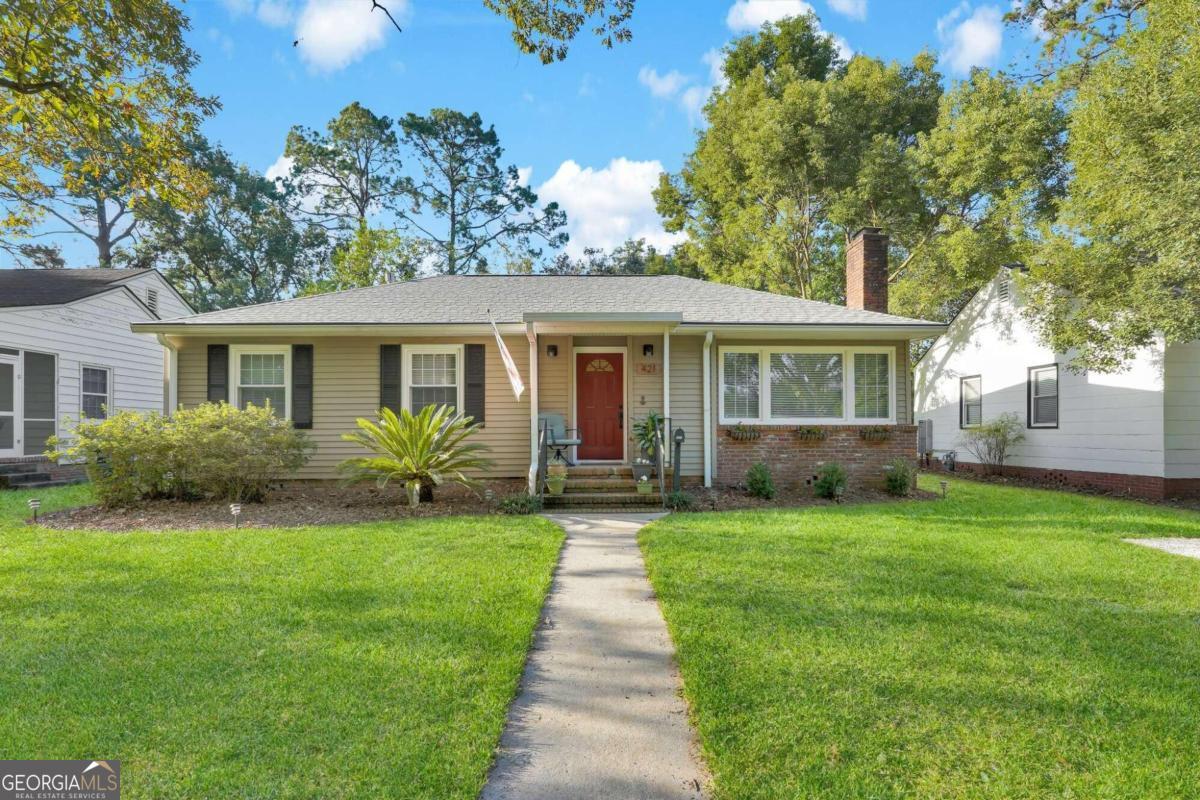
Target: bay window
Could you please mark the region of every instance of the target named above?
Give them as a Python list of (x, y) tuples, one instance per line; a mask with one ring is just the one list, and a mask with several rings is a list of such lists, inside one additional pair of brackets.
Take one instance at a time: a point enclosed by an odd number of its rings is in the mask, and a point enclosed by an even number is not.
[(894, 422), (894, 348), (785, 347), (722, 347), (720, 354), (720, 420), (723, 425), (741, 422), (767, 424), (879, 422)]

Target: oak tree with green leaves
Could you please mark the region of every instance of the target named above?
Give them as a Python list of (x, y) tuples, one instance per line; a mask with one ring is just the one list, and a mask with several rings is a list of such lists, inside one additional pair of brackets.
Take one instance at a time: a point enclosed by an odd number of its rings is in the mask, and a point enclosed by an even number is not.
[(1077, 350), (1074, 366), (1102, 370), (1116, 369), (1138, 348), (1162, 339), (1171, 344), (1200, 338), (1200, 209), (1196, 202), (1196, 187), (1200, 185), (1200, 109), (1195, 92), (1200, 83), (1200, 3), (1195, 0), (1157, 0), (1143, 4), (1109, 3), (1122, 8), (1138, 6), (1138, 14), (1110, 38), (1064, 99), (1069, 105), (1068, 152), (1073, 171), (1066, 198), (1045, 245), (1038, 249), (1030, 274), (1035, 284), (1033, 314), (1048, 342), (1059, 352)]
[[(8, 0), (0, 17), (0, 188), (9, 195), (0, 220), (0, 241), (8, 243), (28, 232), (46, 212), (38, 203), (62, 193), (88, 198), (92, 185), (120, 172), (128, 183), (122, 194), (134, 205), (151, 196), (183, 208), (197, 202), (206, 192), (206, 176), (186, 158), (189, 140), (204, 117), (216, 111), (216, 100), (199, 95), (188, 82), (199, 57), (184, 41), (189, 21), (175, 5), (165, 0), (74, 0), (65, 3), (42, 0)], [(57, 187), (48, 183), (46, 168), (58, 168)]]
[(206, 311), (277, 300), (290, 295), (312, 282), (327, 257), (327, 234), (321, 227), (292, 217), (293, 201), (286, 188), (233, 160), (222, 148), (199, 141), (192, 144), (191, 163), (206, 173), (212, 187), (197, 210), (182, 211), (163, 201), (148, 202), (140, 213), (148, 230), (136, 253), (140, 263), (165, 265), (167, 276), (199, 311)]
[(332, 251), (328, 268), (315, 280), (302, 290), (302, 294), (316, 294), (404, 281), (415, 277), (428, 255), (429, 247), (425, 240), (404, 236), (390, 228), (371, 228), (364, 222), (359, 225), (353, 235), (339, 242)]

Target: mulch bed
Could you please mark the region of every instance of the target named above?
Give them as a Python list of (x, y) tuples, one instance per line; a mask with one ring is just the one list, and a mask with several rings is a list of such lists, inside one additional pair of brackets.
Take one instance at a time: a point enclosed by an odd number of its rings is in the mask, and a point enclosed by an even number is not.
[[(685, 491), (696, 500), (696, 511), (720, 511), (835, 506), (840, 504), (833, 500), (816, 497), (810, 488), (781, 490), (770, 501), (751, 496), (744, 488), (736, 487), (706, 489), (697, 487), (685, 487)], [(901, 500), (926, 500), (937, 499), (940, 495), (918, 489), (906, 498), (898, 498), (880, 489), (852, 486), (843, 496), (840, 505), (893, 502)]]
[[(488, 481), (476, 493), (459, 486), (439, 487), (432, 502), (420, 504), (416, 510), (410, 510), (401, 485), (380, 489), (373, 486), (345, 486), (296, 483), (271, 491), (263, 503), (243, 503), (238, 526), (246, 528), (269, 528), (358, 523), (456, 515), (497, 513), (498, 500), (506, 495), (524, 490), (524, 481)], [(191, 502), (161, 500), (147, 502), (133, 508), (111, 509), (91, 506), (48, 513), (39, 518), (42, 525), (59, 529), (83, 529), (117, 531), (146, 530), (205, 530), (233, 527), (228, 503), (207, 501)]]

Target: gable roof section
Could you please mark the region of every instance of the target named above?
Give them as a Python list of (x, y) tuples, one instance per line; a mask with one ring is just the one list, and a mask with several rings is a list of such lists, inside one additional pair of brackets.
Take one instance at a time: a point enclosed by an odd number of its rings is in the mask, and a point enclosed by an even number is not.
[(472, 275), (468, 276), (440, 276), (219, 311), (168, 321), (172, 328), (261, 325), (461, 325), (488, 324), (488, 311), (497, 324), (518, 324), (539, 319), (635, 319), (644, 314), (679, 320), (681, 326), (741, 325), (927, 327), (934, 333), (943, 329), (942, 324), (866, 311), (679, 276), (610, 276)]
[(89, 269), (6, 269), (0, 270), (0, 308), (60, 305), (76, 301), (111, 290), (127, 280), (154, 272), (150, 269), (125, 269), (93, 268)]

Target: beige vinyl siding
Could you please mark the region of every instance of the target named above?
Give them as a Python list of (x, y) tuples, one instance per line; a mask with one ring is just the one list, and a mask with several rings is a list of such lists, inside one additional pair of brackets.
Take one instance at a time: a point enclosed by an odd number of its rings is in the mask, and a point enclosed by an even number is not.
[[(308, 431), (317, 448), (312, 460), (298, 473), (301, 478), (336, 478), (336, 467), (343, 459), (363, 452), (340, 438), (342, 434), (354, 430), (357, 417), (374, 418), (379, 404), (379, 344), (428, 344), (484, 344), (486, 354), (485, 425), (477, 440), (488, 446), (495, 465), (489, 472), (490, 477), (524, 478), (529, 468), (529, 391), (524, 392), (520, 401), (514, 399), (494, 338), (385, 339), (338, 337), (314, 338), (240, 338), (202, 339), (189, 337), (176, 340), (179, 350), (179, 402), (189, 408), (205, 401), (207, 394), (207, 345), (212, 344), (312, 344), (314, 348), (313, 429)], [(519, 372), (528, 383), (529, 350), (525, 338), (505, 338)]]
[[(561, 413), (566, 421), (571, 419), (570, 406), (571, 354), (571, 342), (569, 336), (540, 336), (538, 340), (539, 356), (539, 412)], [(553, 359), (547, 355), (548, 345), (556, 345), (558, 354)]]
[[(663, 351), (662, 336), (633, 336), (631, 340), (629, 358), (630, 392), (631, 412), (627, 426), (632, 436), (632, 425), (645, 419), (648, 413), (653, 411), (662, 414), (664, 410), (662, 370), (663, 366)], [(648, 344), (654, 347), (654, 354), (649, 357), (643, 356), (643, 347)]]
[(671, 340), (670, 379), (671, 421), (674, 429), (683, 428), (686, 437), (681, 452), (681, 474), (691, 476), (703, 475), (703, 401), (702, 372), (703, 338), (694, 336), (673, 336)]
[(1169, 478), (1200, 478), (1200, 342), (1189, 342), (1167, 346), (1165, 354), (1164, 431), (1165, 457), (1165, 475)]

